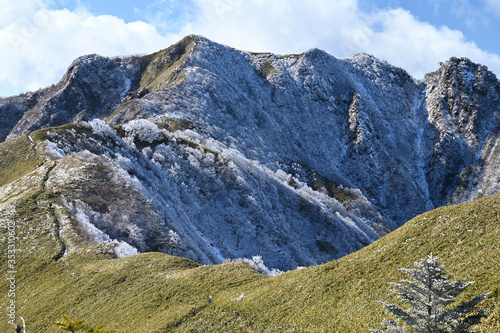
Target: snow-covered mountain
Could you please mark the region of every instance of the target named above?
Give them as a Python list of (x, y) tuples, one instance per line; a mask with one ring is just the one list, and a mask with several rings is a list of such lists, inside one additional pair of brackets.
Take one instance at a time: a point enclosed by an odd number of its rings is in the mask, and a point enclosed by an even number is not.
[[(436, 207), (500, 192), (500, 149), (498, 142), (500, 127), (500, 83), (493, 73), (467, 59), (452, 58), (420, 83), (401, 69), (363, 53), (347, 59), (338, 59), (316, 48), (299, 55), (254, 54), (233, 49), (197, 36), (188, 36), (175, 45), (151, 55), (122, 58), (107, 58), (95, 55), (77, 58), (57, 85), (42, 90), (0, 100), (0, 139), (9, 140), (43, 128), (43, 135), (25, 137), (51, 167), (43, 184), (52, 195), (54, 208), (66, 211), (61, 240), (72, 230), (82, 239), (92, 242), (121, 241), (126, 252), (158, 250), (187, 257), (202, 263), (218, 263), (226, 259), (261, 255), (268, 266), (287, 269), (329, 261), (359, 249), (418, 214)], [(78, 248), (68, 246), (68, 254)]]

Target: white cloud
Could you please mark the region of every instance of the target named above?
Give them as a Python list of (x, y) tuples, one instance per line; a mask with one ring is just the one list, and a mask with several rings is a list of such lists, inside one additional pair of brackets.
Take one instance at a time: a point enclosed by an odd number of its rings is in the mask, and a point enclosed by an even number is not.
[(371, 29), (372, 33), (368, 38), (369, 42), (366, 46), (366, 51), (371, 53), (407, 70), (417, 78), (422, 78), (424, 74), (436, 69), (438, 62), (445, 61), (452, 56), (459, 57), (467, 57), (476, 62), (487, 65), (496, 73), (500, 73), (500, 56), (483, 51), (472, 42), (466, 40), (464, 36), (460, 31), (450, 29), (444, 26), (437, 28), (425, 22), (420, 22), (408, 12), (401, 9), (377, 12), (371, 19), (381, 27), (378, 32)]
[[(31, 7), (24, 1), (27, 14), (7, 24), (5, 14), (2, 18), (4, 24), (0, 31), (0, 87), (21, 87), (25, 90), (34, 90), (57, 82), (62, 76), (69, 64), (77, 57), (85, 54), (96, 53), (107, 56), (124, 55), (153, 52), (167, 46), (176, 41), (160, 35), (153, 25), (142, 22), (126, 23), (117, 17), (109, 16), (94, 16), (84, 10), (72, 12), (66, 9), (62, 10), (51, 10), (38, 6), (36, 1), (31, 1)], [(5, 89), (0, 95), (10, 93), (12, 89)], [(18, 15), (19, 11), (13, 10), (9, 12)]]
[(180, 34), (197, 33), (219, 42), (241, 49), (252, 51), (271, 51), (279, 53), (298, 53), (325, 43), (335, 44), (345, 41), (345, 36), (349, 31), (356, 30), (360, 23), (360, 15), (357, 8), (357, 1), (353, 0), (338, 1), (322, 0), (303, 1), (297, 0), (277, 0), (273, 1), (253, 0), (220, 0), (210, 1), (196, 0), (201, 12), (197, 20), (186, 26), (181, 30)]
[(12, 23), (12, 18), (17, 18), (17, 22), (32, 19), (37, 10), (41, 8), (45, 4), (41, 1), (22, 0), (18, 1), (0, 0), (0, 5), (2, 9), (0, 12), (0, 27), (3, 27)]
[(185, 0), (181, 1), (175, 0), (150, 0), (150, 3), (145, 2), (142, 8), (134, 8), (134, 11), (137, 16), (156, 27), (159, 31), (167, 33), (174, 33), (178, 32), (179, 28), (189, 23), (196, 15), (196, 8), (190, 0)]

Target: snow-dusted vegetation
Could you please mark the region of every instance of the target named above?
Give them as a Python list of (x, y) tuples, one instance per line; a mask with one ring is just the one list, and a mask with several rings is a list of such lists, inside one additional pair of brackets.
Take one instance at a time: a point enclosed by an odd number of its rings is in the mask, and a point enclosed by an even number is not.
[(9, 114), (10, 119), (2, 120), (2, 137), (13, 138), (39, 128), (74, 123), (46, 130), (38, 150), (55, 163), (46, 183), (72, 217), (75, 230), (89, 242), (116, 242), (119, 255), (148, 251), (158, 251), (186, 257), (205, 264), (224, 262), (228, 259), (260, 257), (268, 266), (283, 270), (326, 262), (359, 249), (420, 213), (441, 205), (495, 193), (500, 189), (498, 140), (500, 84), (492, 72), (465, 59), (452, 59), (420, 83), (404, 71), (363, 53), (347, 59), (338, 59), (318, 49), (312, 49), (300, 55), (255, 54), (236, 50), (197, 36), (189, 36), (170, 48), (151, 56), (110, 59), (93, 55), (76, 59), (58, 85), (19, 97), (0, 100), (0, 115)]
[[(45, 142), (46, 149), (58, 164), (47, 184), (63, 194), (66, 208), (77, 218), (79, 234), (93, 242), (114, 240), (127, 242), (140, 251), (158, 250), (187, 257), (203, 263), (217, 263), (233, 258), (249, 258), (262, 252), (262, 258), (273, 267), (287, 269), (319, 263), (345, 254), (370, 243), (378, 237), (370, 225), (326, 193), (313, 190), (305, 183), (281, 170), (274, 171), (256, 161), (248, 159), (235, 149), (191, 131), (171, 133), (146, 120), (124, 124), (123, 140), (110, 128), (98, 122), (80, 125), (80, 130), (74, 129), (59, 133), (49, 132), (50, 139)], [(352, 199), (359, 202), (359, 207), (369, 210), (373, 208), (361, 199)], [(137, 145), (145, 142), (154, 144), (140, 150)], [(83, 174), (97, 179), (85, 182), (81, 178)], [(92, 135), (88, 136), (81, 126), (92, 129)], [(352, 191), (353, 198), (360, 195), (359, 191)]]
[(265, 266), (264, 261), (263, 261), (261, 256), (252, 256), (252, 258), (251, 259), (245, 258), (239, 258), (232, 261), (236, 262), (241, 261), (247, 264), (253, 269), (267, 276), (273, 277), (283, 273), (281, 270), (275, 268), (269, 269), (269, 268)]

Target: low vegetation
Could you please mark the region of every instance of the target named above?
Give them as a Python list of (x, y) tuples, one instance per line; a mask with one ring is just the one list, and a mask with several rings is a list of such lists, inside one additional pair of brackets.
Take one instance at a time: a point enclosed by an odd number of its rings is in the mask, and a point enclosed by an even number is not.
[[(0, 190), (9, 194), (0, 198), (0, 252), (0, 306), (5, 309), (11, 300), (15, 299), (17, 320), (22, 316), (29, 332), (60, 332), (61, 325), (75, 323), (68, 318), (84, 318), (86, 328), (126, 332), (367, 332), (378, 325), (386, 315), (377, 301), (397, 302), (396, 296), (388, 295), (387, 283), (405, 277), (397, 268), (410, 266), (415, 261), (432, 253), (439, 256), (451, 279), (462, 279), (476, 282), (457, 297), (455, 306), (486, 292), (491, 292), (488, 298), (479, 304), (479, 310), (489, 309), (489, 316), (478, 325), (481, 332), (500, 332), (500, 195), (458, 205), (440, 208), (416, 217), (402, 227), (355, 253), (322, 265), (290, 271), (271, 278), (259, 273), (244, 261), (230, 262), (220, 265), (204, 266), (186, 259), (159, 253), (147, 253), (121, 258), (114, 258), (111, 242), (97, 243), (84, 242), (71, 229), (71, 222), (59, 222), (68, 215), (58, 197), (46, 190), (45, 185), (57, 161), (43, 160), (34, 145), (46, 140), (46, 132), (40, 131), (0, 144), (0, 153), (8, 157), (2, 158)], [(8, 296), (11, 289), (7, 259), (8, 222), (15, 222), (18, 251), (16, 255), (15, 298)], [(5, 316), (0, 322), (0, 332), (14, 331)], [(61, 244), (68, 244), (72, 250), (66, 255), (61, 255)], [(76, 132), (90, 129), (72, 127)], [(60, 320), (62, 314), (67, 315), (67, 322)]]
[(188, 36), (166, 49), (150, 55), (151, 61), (148, 66), (141, 79), (139, 90), (145, 89), (149, 92), (154, 92), (169, 87), (173, 86), (182, 80), (185, 75), (182, 67), (186, 58), (192, 51), (195, 43), (194, 38), (196, 37)]
[(113, 333), (113, 331), (109, 331), (104, 329), (105, 324), (97, 326), (98, 327), (93, 327), (87, 323), (82, 320), (73, 321), (66, 315), (62, 315), (63, 319), (59, 321), (53, 323), (58, 326), (62, 331), (72, 332), (74, 333), (78, 332), (87, 333)]
[[(243, 262), (235, 262), (212, 266), (201, 266), (189, 260), (158, 253), (148, 253), (117, 259), (98, 251), (96, 244), (88, 244), (88, 251), (54, 260), (53, 253), (56, 249), (41, 247), (30, 255), (20, 255), (17, 285), (18, 315), (23, 316), (30, 332), (59, 332), (53, 323), (66, 314), (71, 318), (83, 318), (92, 325), (106, 323), (106, 329), (122, 332), (343, 332), (365, 332), (378, 325), (385, 315), (382, 307), (374, 302), (382, 299), (391, 302), (397, 300), (387, 295), (387, 283), (404, 277), (397, 268), (407, 267), (419, 258), (425, 257), (431, 252), (439, 255), (451, 277), (475, 282), (456, 299), (459, 303), (490, 290), (491, 295), (479, 305), (481, 309), (490, 309), (490, 314), (479, 326), (482, 332), (498, 332), (500, 328), (499, 288), (500, 284), (500, 250), (497, 243), (500, 238), (500, 196), (493, 196), (476, 201), (438, 209), (417, 217), (399, 229), (357, 252), (327, 264), (287, 272), (271, 278), (258, 273)], [(7, 295), (8, 286), (3, 277), (0, 287), (0, 295)], [(0, 322), (2, 332), (10, 329), (5, 320)], [(8, 299), (2, 296), (2, 308)]]
[(10, 140), (0, 145), (0, 186), (11, 183), (35, 169), (42, 160), (38, 158), (33, 144), (29, 140), (29, 136), (22, 136), (11, 140)]

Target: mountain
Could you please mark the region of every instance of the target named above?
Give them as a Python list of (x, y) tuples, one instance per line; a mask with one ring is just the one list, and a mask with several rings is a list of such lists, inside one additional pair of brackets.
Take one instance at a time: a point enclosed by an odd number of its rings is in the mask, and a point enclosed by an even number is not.
[[(202, 264), (215, 264), (230, 259), (261, 255), (267, 266), (284, 270), (324, 263), (360, 249), (419, 214), (436, 207), (492, 195), (500, 191), (500, 149), (498, 145), (500, 126), (500, 82), (487, 68), (463, 58), (452, 58), (420, 82), (401, 69), (366, 54), (340, 60), (316, 48), (295, 56), (242, 52), (197, 36), (188, 36), (175, 45), (151, 55), (109, 58), (89, 54), (74, 61), (58, 85), (0, 100), (0, 164), (0, 218), (14, 220), (31, 252), (52, 243), (54, 260), (90, 252), (120, 256), (155, 250), (191, 259)], [(44, 238), (30, 239), (32, 228), (44, 228)]]

